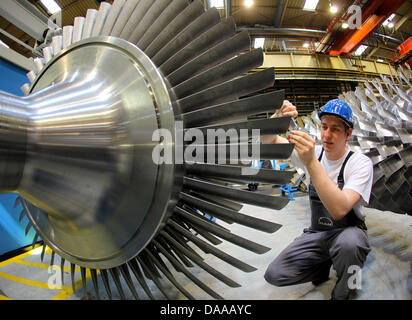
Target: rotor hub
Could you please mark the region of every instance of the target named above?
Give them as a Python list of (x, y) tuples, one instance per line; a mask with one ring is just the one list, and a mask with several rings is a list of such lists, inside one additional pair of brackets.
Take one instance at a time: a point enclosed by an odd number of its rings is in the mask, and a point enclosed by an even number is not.
[(122, 39), (111, 37), (98, 37), (81, 41), (64, 50), (46, 65), (31, 87), (29, 98), (31, 125), (27, 130), (27, 154), (22, 178), (18, 188), (20, 194), (34, 206), (29, 205), (32, 222), (44, 240), (60, 255), (75, 263), (94, 268), (108, 268), (119, 265), (135, 256), (152, 238), (168, 213), (169, 202), (173, 202), (172, 188), (176, 184), (175, 169), (173, 164), (158, 165), (152, 159), (152, 152), (156, 142), (152, 141), (153, 131), (166, 128), (174, 139), (174, 115), (171, 94), (162, 76), (147, 56), (137, 47)]

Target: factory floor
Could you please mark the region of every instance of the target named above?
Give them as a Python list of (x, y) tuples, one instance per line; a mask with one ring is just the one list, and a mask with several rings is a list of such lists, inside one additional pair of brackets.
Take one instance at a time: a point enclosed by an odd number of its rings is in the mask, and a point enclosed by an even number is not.
[[(336, 281), (336, 274), (332, 268), (329, 280), (316, 287), (311, 283), (282, 287), (275, 287), (266, 282), (263, 277), (267, 266), (309, 223), (309, 204), (307, 194), (295, 193), (294, 198), (284, 209), (278, 211), (247, 205), (240, 212), (284, 225), (277, 232), (270, 234), (237, 225), (230, 225), (217, 221), (235, 233), (271, 248), (269, 252), (259, 255), (243, 249), (225, 241), (217, 246), (218, 248), (257, 268), (255, 272), (245, 273), (221, 261), (217, 258), (199, 251), (204, 257), (206, 262), (241, 285), (239, 288), (230, 288), (198, 267), (191, 268), (190, 272), (226, 299), (237, 300), (329, 300), (332, 289)], [(365, 300), (412, 300), (412, 216), (402, 215), (365, 208), (369, 239), (372, 249), (361, 272), (361, 288), (354, 299)], [(28, 299), (43, 300), (79, 300), (84, 299), (79, 267), (75, 273), (76, 286), (74, 293), (71, 286), (70, 275), (70, 268), (67, 262), (64, 272), (64, 284), (60, 285), (60, 258), (56, 255), (53, 268), (50, 268), (51, 251), (47, 250), (42, 264), (40, 260), (41, 246), (0, 263), (0, 299), (24, 300)], [(210, 299), (212, 298), (181, 273), (175, 273), (176, 280), (197, 299)], [(167, 281), (163, 281), (165, 286), (172, 299), (181, 300), (186, 298)], [(96, 299), (94, 288), (88, 271), (86, 286), (89, 298)], [(267, 186), (260, 186), (258, 191), (275, 196), (280, 191)], [(151, 281), (147, 281), (156, 299), (164, 299), (164, 297)], [(101, 299), (108, 299), (101, 280), (99, 276), (99, 290)], [(134, 298), (122, 278), (123, 290), (127, 299)], [(138, 295), (142, 299), (149, 299), (135, 280)], [(111, 285), (113, 299), (118, 299), (119, 295), (113, 282)]]

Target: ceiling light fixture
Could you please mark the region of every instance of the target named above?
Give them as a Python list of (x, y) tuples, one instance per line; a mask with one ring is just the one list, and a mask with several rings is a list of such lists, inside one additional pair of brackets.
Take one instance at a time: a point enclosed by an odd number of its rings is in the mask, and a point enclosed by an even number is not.
[(41, 2), (46, 8), (49, 12), (50, 14), (54, 14), (60, 11), (61, 11), (61, 9), (59, 5), (54, 1), (56, 0), (40, 0)]
[(389, 26), (387, 27), (392, 28), (394, 27), (394, 23), (392, 21), (396, 16), (396, 14), (394, 13), (390, 15), (382, 24), (384, 26)]
[(244, 3), (244, 4), (246, 7), (250, 7), (253, 6), (254, 2), (253, 0), (245, 0)]
[(306, 0), (304, 5), (303, 10), (315, 10), (316, 7), (319, 1), (320, 0)]
[(360, 56), (361, 54), (369, 47), (365, 45), (360, 45), (354, 53), (354, 55)]
[(337, 6), (333, 5), (330, 7), (330, 12), (332, 13), (336, 13), (338, 10)]

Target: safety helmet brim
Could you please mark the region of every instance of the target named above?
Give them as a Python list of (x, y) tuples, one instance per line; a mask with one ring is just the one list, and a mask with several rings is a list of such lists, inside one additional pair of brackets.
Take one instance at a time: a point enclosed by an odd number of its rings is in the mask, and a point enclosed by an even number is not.
[(342, 120), (343, 120), (344, 123), (349, 127), (353, 129), (353, 123), (351, 123), (348, 121), (343, 117), (338, 114), (334, 113), (326, 112), (319, 111), (318, 114), (319, 119), (321, 119), (322, 116), (327, 115), (331, 115), (337, 117)]

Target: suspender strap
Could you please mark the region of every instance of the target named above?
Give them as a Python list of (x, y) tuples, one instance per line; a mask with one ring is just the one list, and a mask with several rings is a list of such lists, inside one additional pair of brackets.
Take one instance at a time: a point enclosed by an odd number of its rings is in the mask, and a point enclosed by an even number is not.
[[(344, 183), (344, 171), (346, 164), (349, 159), (353, 154), (355, 152), (351, 151), (350, 151), (344, 161), (341, 167), (338, 177), (337, 182), (340, 183), (338, 182)], [(319, 156), (318, 161), (320, 162), (323, 156), (324, 151), (323, 147)]]
[(344, 170), (347, 162), (354, 152), (352, 151), (350, 151), (344, 161), (341, 167), (341, 169), (338, 176), (337, 182), (340, 183), (338, 182), (344, 183)]
[(320, 154), (320, 155), (318, 159), (319, 163), (321, 161), (324, 151), (323, 147)]

